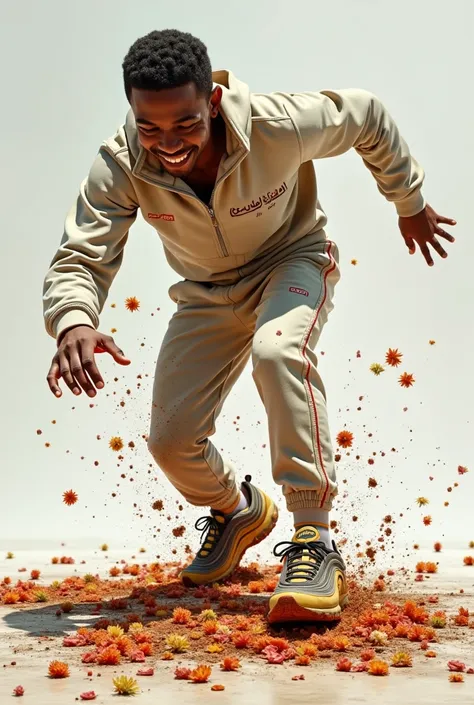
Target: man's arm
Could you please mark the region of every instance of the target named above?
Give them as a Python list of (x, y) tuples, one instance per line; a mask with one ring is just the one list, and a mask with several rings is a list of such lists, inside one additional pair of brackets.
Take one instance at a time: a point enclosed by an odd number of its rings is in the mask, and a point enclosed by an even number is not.
[(399, 216), (412, 216), (423, 210), (425, 203), (420, 191), (424, 176), (423, 169), (412, 156), (393, 119), (379, 99), (368, 91), (357, 89), (346, 89), (335, 91), (307, 92), (287, 95), (287, 109), (299, 135), (302, 161), (337, 156), (354, 147), (374, 177), (379, 190), (387, 200), (394, 202)]
[(107, 151), (101, 148), (92, 166), (88, 177), (81, 185), (77, 201), (66, 218), (64, 235), (44, 280), (43, 297), (44, 316), (46, 329), (51, 336), (58, 337), (67, 329), (81, 324), (98, 328), (99, 316), (107, 297), (109, 289), (120, 267), (129, 229), (135, 220), (138, 206), (132, 184), (124, 171)]
[(62, 395), (58, 382), (61, 377), (76, 396), (83, 389), (89, 396), (95, 396), (95, 388), (101, 388), (105, 385), (95, 362), (95, 352), (109, 352), (119, 364), (126, 365), (130, 362), (111, 337), (96, 330), (103, 307), (113, 280), (120, 267), (129, 229), (135, 220), (138, 206), (130, 179), (105, 149), (101, 148), (93, 164), (88, 177), (82, 184), (76, 204), (67, 216), (63, 238), (45, 278), (43, 296), (45, 325), (49, 334), (57, 339), (57, 348), (46, 379), (51, 391), (57, 398)]

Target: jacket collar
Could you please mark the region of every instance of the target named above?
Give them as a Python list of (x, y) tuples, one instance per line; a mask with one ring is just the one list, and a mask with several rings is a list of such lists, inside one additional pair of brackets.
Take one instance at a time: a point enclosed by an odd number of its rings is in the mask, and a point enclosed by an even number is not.
[[(223, 70), (213, 72), (213, 86), (221, 85), (223, 92), (221, 104), (219, 109), (227, 128), (226, 146), (227, 152), (223, 165), (225, 170), (231, 167), (242, 155), (250, 151), (251, 119), (250, 92), (248, 86), (236, 78), (230, 71)], [(133, 111), (130, 109), (126, 115), (125, 128), (132, 172), (136, 177), (174, 187), (182, 180), (170, 175), (162, 166), (160, 161), (140, 145)]]

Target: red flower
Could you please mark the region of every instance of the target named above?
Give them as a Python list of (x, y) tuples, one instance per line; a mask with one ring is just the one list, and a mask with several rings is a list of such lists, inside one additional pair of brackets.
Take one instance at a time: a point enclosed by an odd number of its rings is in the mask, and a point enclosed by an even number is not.
[(466, 665), (462, 662), (456, 660), (452, 660), (448, 662), (448, 667), (449, 671), (456, 672), (464, 672), (466, 669)]

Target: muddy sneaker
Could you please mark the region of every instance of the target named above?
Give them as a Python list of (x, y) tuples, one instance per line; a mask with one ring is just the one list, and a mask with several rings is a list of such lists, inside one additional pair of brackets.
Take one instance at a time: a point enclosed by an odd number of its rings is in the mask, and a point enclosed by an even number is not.
[(250, 475), (240, 486), (248, 501), (248, 507), (227, 519), (220, 513), (212, 510), (210, 516), (202, 517), (196, 522), (196, 528), (204, 534), (201, 547), (192, 563), (182, 571), (181, 576), (182, 582), (187, 586), (192, 586), (216, 582), (228, 577), (238, 566), (246, 550), (259, 543), (269, 535), (276, 523), (278, 516), (278, 510), (273, 501), (262, 491), (250, 483)]
[(310, 526), (305, 526), (298, 529), (291, 541), (277, 543), (273, 553), (284, 562), (278, 586), (270, 599), (270, 611), (267, 618), (270, 623), (331, 621), (340, 619), (341, 611), (348, 601), (348, 594), (345, 564), (334, 542), (331, 549), (327, 548), (326, 544), (320, 540), (317, 528)]

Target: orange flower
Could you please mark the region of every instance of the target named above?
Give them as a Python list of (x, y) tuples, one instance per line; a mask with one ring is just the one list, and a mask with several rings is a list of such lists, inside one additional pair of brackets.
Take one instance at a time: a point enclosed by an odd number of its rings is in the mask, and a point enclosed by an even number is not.
[(70, 491), (65, 491), (63, 494), (63, 502), (68, 506), (70, 506), (76, 503), (78, 499), (78, 495), (72, 490), (68, 490)]
[(382, 660), (374, 659), (369, 662), (368, 667), (368, 671), (367, 671), (370, 675), (379, 676), (384, 676), (388, 675), (389, 668), (389, 664)]
[(139, 300), (135, 297), (127, 297), (125, 301), (125, 306), (129, 311), (133, 312), (138, 310), (140, 306), (140, 304)]
[(196, 667), (189, 675), (189, 679), (196, 683), (206, 683), (210, 676), (212, 671), (211, 667), (206, 665), (202, 664)]
[(55, 660), (49, 664), (48, 673), (49, 677), (57, 679), (62, 678), (67, 678), (70, 674), (69, 667), (66, 663)]
[(117, 452), (123, 449), (124, 446), (123, 441), (120, 437), (116, 436), (115, 436), (111, 438), (109, 442), (109, 446), (112, 450)]
[(218, 629), (218, 625), (216, 621), (214, 620), (207, 620), (203, 625), (203, 630), (205, 634), (209, 636), (212, 635), (216, 634), (216, 633)]
[(427, 498), (423, 497), (418, 497), (416, 501), (417, 503), (420, 507), (428, 504), (429, 502), (429, 500)]
[(424, 573), (426, 570), (426, 563), (424, 562), (418, 562), (416, 565), (416, 572), (419, 573)]
[(442, 544), (439, 542), (435, 542), (434, 547), (435, 552), (440, 552), (442, 549)]
[(180, 624), (185, 625), (190, 621), (192, 614), (190, 610), (183, 608), (179, 607), (174, 609), (172, 622), (176, 624)]
[(336, 663), (335, 667), (337, 671), (346, 672), (350, 672), (352, 667), (352, 663), (349, 658), (345, 657), (341, 657)]
[(408, 388), (412, 386), (415, 381), (414, 374), (404, 373), (400, 376), (399, 380), (399, 384), (403, 387)]
[(235, 647), (239, 649), (247, 648), (251, 640), (251, 634), (247, 632), (243, 632), (237, 631), (232, 636), (232, 641)]
[(121, 654), (118, 648), (114, 645), (111, 645), (101, 650), (97, 656), (97, 663), (101, 665), (118, 665), (121, 661)]
[(468, 468), (464, 466), (459, 465), (458, 467), (458, 471), (459, 475), (462, 475), (468, 472)]
[(368, 486), (371, 488), (373, 488), (377, 487), (378, 484), (376, 479), (374, 478), (369, 478), (368, 482)]
[(221, 663), (220, 668), (224, 671), (234, 671), (238, 670), (241, 666), (240, 661), (236, 658), (229, 657), (225, 657)]
[(469, 566), (473, 566), (474, 564), (474, 557), (472, 556), (465, 556), (463, 560), (464, 565)]
[(453, 683), (460, 683), (464, 682), (464, 677), (462, 673), (451, 673), (449, 676), (449, 681)]
[(304, 666), (309, 666), (311, 662), (311, 657), (308, 655), (300, 655), (295, 658), (295, 665)]
[(392, 657), (392, 666), (399, 667), (412, 667), (412, 658), (410, 654), (401, 651), (396, 653)]
[(437, 656), (436, 652), (432, 650), (429, 650), (425, 652), (425, 656), (429, 658), (434, 658)]
[(250, 581), (248, 584), (249, 592), (253, 594), (263, 593), (264, 589), (264, 582), (262, 581)]
[(438, 569), (438, 567), (436, 563), (432, 562), (427, 562), (426, 565), (426, 572), (432, 574), (437, 573)]
[(333, 647), (336, 651), (343, 652), (347, 650), (351, 647), (351, 642), (348, 637), (343, 635), (334, 637)]
[(425, 526), (429, 526), (432, 522), (432, 518), (430, 515), (426, 515), (428, 516), (423, 517), (423, 522)]
[(221, 684), (216, 684), (212, 686), (211, 687), (211, 691), (218, 692), (223, 691), (225, 690), (225, 686)]
[(167, 651), (162, 654), (161, 659), (162, 660), (168, 661), (169, 660), (174, 660), (174, 656), (172, 652)]
[(403, 354), (398, 351), (398, 349), (393, 349), (389, 348), (388, 352), (386, 353), (385, 360), (387, 364), (391, 366), (396, 367), (400, 365), (402, 360)]
[(351, 261), (351, 265), (356, 266), (357, 264), (357, 259), (352, 259)]
[(347, 448), (352, 447), (353, 441), (353, 433), (346, 430), (342, 430), (337, 436), (337, 445), (343, 448)]
[(429, 344), (432, 345), (434, 345), (436, 341), (431, 339), (430, 341), (429, 339)]
[(375, 658), (376, 654), (375, 650), (373, 649), (368, 648), (361, 651), (360, 657), (362, 661), (367, 662), (372, 660)]
[(4, 594), (3, 599), (4, 604), (16, 604), (20, 599), (20, 595), (18, 592), (14, 591), (9, 591)]

